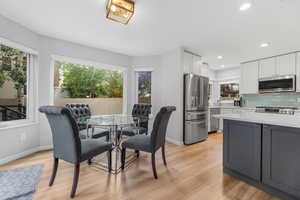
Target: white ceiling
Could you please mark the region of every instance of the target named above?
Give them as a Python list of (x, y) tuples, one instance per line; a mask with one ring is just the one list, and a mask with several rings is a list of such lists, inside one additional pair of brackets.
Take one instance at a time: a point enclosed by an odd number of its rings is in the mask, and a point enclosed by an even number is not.
[[(218, 67), (223, 63), (226, 67), (235, 66), (242, 61), (283, 53), (300, 49), (300, 0), (254, 0), (252, 8), (244, 12), (239, 11), (240, 0), (136, 0), (136, 12), (129, 24), (125, 25), (110, 21), (105, 18), (105, 6), (106, 0), (0, 0), (0, 13), (38, 33), (49, 36), (74, 42), (94, 47), (102, 48), (134, 56), (160, 54), (177, 47), (182, 46), (204, 56), (204, 60), (208, 62), (212, 67)], [(259, 47), (261, 42), (269, 42), (271, 47), (263, 48)], [(216, 60), (218, 55), (224, 56), (223, 60)]]

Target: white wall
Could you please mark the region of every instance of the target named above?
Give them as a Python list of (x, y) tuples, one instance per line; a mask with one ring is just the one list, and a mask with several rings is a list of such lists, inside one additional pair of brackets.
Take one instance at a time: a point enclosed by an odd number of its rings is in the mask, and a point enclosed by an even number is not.
[(240, 67), (234, 67), (236, 68), (231, 68), (222, 70), (218, 70), (215, 72), (217, 81), (222, 82), (220, 81), (235, 80), (239, 80), (240, 76)]
[[(23, 152), (28, 153), (35, 151), (39, 144), (39, 127), (37, 123), (32, 123), (24, 127), (16, 127), (11, 129), (5, 128), (0, 128), (0, 163), (3, 163), (12, 159), (17, 158), (14, 156), (21, 156)], [(11, 40), (13, 42), (19, 43), (30, 48), (34, 49), (39, 50), (39, 36), (25, 28), (5, 18), (0, 15), (0, 37)]]
[(170, 52), (169, 52), (162, 55), (162, 77), (160, 81), (161, 87), (162, 102), (161, 106), (165, 105), (176, 106), (176, 111), (172, 115), (168, 126), (167, 139), (171, 142), (179, 145), (183, 145), (183, 49), (179, 48)]

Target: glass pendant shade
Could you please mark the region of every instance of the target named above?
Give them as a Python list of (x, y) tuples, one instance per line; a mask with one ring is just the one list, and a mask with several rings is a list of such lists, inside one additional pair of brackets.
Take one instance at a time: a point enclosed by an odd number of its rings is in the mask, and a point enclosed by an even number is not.
[(134, 2), (129, 0), (108, 0), (107, 7), (107, 13), (106, 17), (109, 19), (125, 24), (128, 24), (129, 20), (130, 20), (134, 13)]

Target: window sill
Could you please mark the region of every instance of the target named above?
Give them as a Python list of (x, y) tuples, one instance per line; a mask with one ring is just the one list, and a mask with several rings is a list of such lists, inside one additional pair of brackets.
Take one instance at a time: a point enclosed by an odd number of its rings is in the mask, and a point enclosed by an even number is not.
[(25, 120), (21, 120), (23, 121), (18, 122), (20, 121), (16, 122), (17, 121), (10, 122), (3, 124), (0, 123), (0, 131), (5, 130), (7, 130), (16, 128), (20, 128), (24, 127), (33, 126), (38, 124), (38, 122), (36, 122)]

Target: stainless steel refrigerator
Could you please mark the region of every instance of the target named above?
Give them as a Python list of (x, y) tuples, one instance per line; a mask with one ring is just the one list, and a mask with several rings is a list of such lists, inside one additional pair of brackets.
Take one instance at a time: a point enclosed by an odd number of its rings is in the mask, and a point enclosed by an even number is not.
[(208, 135), (208, 104), (209, 84), (209, 80), (208, 78), (189, 73), (184, 75), (184, 114), (183, 118), (184, 128), (183, 132), (184, 144), (188, 145), (191, 144), (202, 141), (207, 139)]

